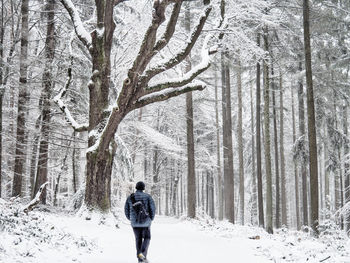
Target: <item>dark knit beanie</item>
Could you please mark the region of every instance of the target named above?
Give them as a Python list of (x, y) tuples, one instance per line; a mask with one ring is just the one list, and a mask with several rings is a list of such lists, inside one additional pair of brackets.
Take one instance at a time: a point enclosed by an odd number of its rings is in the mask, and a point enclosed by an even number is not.
[(138, 183), (137, 181), (136, 188), (138, 190), (144, 190), (145, 189), (145, 185), (144, 182), (140, 181)]

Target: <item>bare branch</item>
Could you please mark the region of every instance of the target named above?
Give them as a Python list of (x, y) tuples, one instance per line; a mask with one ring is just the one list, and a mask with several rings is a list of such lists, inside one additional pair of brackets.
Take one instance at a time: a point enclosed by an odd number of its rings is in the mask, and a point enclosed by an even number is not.
[(121, 3), (128, 1), (129, 0), (114, 0), (114, 6), (116, 6)]
[(78, 37), (81, 41), (89, 50), (90, 46), (91, 48), (92, 40), (91, 36), (84, 27), (79, 14), (76, 8), (72, 2), (71, 0), (60, 0), (69, 14), (73, 23), (75, 31)]
[(195, 83), (188, 84), (184, 86), (176, 88), (168, 88), (163, 90), (146, 95), (137, 100), (134, 105), (133, 108), (134, 109), (140, 108), (149, 104), (166, 100), (173, 97), (178, 96), (185, 93), (190, 92), (197, 90), (203, 90), (206, 86), (201, 82), (193, 82)]
[(87, 131), (89, 126), (88, 124), (84, 124), (82, 125), (77, 123), (71, 114), (69, 110), (65, 104), (62, 100), (62, 98), (66, 93), (70, 85), (72, 80), (71, 68), (72, 67), (68, 68), (68, 75), (67, 80), (64, 87), (61, 90), (53, 99), (54, 102), (58, 105), (61, 110), (65, 115), (68, 123), (72, 126), (73, 129), (77, 132)]
[(201, 53), (202, 57), (202, 61), (196, 66), (193, 68), (182, 77), (177, 78), (159, 82), (160, 83), (155, 83), (151, 86), (145, 89), (141, 96), (162, 90), (170, 87), (174, 88), (183, 86), (189, 83), (194, 80), (197, 76), (209, 68), (210, 64), (210, 58), (209, 53), (210, 55), (209, 49), (207, 48), (211, 35), (207, 35), (204, 41)]
[(140, 81), (143, 85), (148, 83), (149, 80), (155, 76), (171, 68), (172, 68), (182, 62), (189, 54), (195, 44), (201, 33), (205, 23), (212, 9), (212, 6), (208, 6), (205, 11), (203, 15), (201, 16), (197, 25), (192, 32), (189, 41), (188, 41), (186, 46), (176, 55), (172, 58), (166, 62), (153, 68), (146, 71), (144, 76)]
[(164, 33), (160, 40), (158, 40), (153, 49), (153, 55), (154, 55), (166, 46), (169, 42), (175, 31), (175, 29), (179, 15), (181, 9), (182, 1), (180, 3), (176, 3), (174, 6), (171, 16), (167, 25), (166, 31)]
[(32, 211), (36, 205), (38, 205), (41, 200), (41, 196), (43, 192), (43, 191), (48, 184), (48, 182), (45, 182), (45, 183), (41, 185), (37, 193), (36, 194), (35, 198), (28, 204), (23, 208), (23, 210), (27, 215), (28, 213), (28, 212)]

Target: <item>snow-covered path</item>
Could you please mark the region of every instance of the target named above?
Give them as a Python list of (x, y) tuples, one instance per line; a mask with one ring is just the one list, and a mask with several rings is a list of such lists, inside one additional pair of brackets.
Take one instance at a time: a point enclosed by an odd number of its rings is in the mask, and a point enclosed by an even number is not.
[[(152, 225), (152, 238), (149, 250), (149, 258), (151, 263), (195, 263), (232, 262), (255, 262), (263, 263), (272, 262), (257, 255), (255, 249), (256, 241), (242, 238), (226, 238), (215, 236), (213, 234), (202, 231), (192, 223), (171, 218), (158, 217)], [(71, 261), (86, 263), (136, 263), (135, 249), (133, 232), (129, 224), (123, 222), (118, 230), (105, 226), (100, 226), (96, 227), (93, 222), (85, 221), (78, 218), (62, 218), (54, 223), (67, 231), (78, 236), (80, 235), (87, 239), (92, 239), (96, 241), (100, 251), (94, 251), (90, 254), (78, 253), (69, 260), (57, 257), (55, 262), (67, 262)]]

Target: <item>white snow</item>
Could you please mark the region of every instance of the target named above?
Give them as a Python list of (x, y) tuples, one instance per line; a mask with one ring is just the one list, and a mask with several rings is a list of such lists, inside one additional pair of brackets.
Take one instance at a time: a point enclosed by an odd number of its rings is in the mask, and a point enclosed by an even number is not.
[[(350, 255), (349, 241), (340, 234), (335, 232), (328, 236), (324, 236), (317, 240), (305, 233), (282, 230), (273, 235), (269, 235), (262, 229), (257, 227), (233, 225), (227, 222), (216, 222), (210, 219), (192, 220), (157, 216), (152, 225), (152, 237), (148, 256), (151, 263), (192, 263), (235, 262), (239, 263), (290, 262), (319, 262), (324, 259), (326, 263), (335, 262), (350, 262)], [(79, 217), (59, 211), (44, 212), (42, 207), (26, 215), (20, 211), (17, 215), (17, 206), (0, 199), (0, 262), (13, 263), (79, 262), (84, 263), (136, 263), (134, 237), (130, 224), (121, 213), (117, 229), (111, 220), (96, 220), (97, 216), (85, 221), (86, 216)]]

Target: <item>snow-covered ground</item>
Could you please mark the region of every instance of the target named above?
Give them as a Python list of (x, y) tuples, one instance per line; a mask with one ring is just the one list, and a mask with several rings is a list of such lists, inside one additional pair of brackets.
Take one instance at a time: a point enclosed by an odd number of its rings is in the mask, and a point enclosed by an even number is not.
[[(226, 222), (215, 222), (208, 219), (200, 221), (165, 217), (157, 217), (152, 226), (152, 238), (149, 253), (150, 263), (181, 263), (246, 262), (262, 263), (269, 262), (350, 262), (350, 243), (342, 234), (337, 232), (322, 236), (319, 240), (315, 240), (306, 233), (281, 231), (274, 235), (269, 235), (261, 228), (233, 225)], [(18, 207), (9, 204), (0, 199), (0, 262), (13, 263), (29, 262), (42, 263), (50, 262), (113, 263), (136, 263), (133, 232), (127, 220), (122, 218), (118, 223), (119, 229), (112, 224), (105, 224), (57, 211), (33, 211), (27, 215), (21, 212), (17, 214)]]

